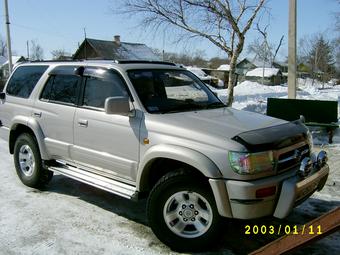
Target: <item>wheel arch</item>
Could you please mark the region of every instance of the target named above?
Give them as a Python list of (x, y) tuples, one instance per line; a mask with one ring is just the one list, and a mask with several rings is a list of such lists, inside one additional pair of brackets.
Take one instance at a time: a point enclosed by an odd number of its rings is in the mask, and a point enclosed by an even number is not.
[(41, 157), (43, 160), (49, 159), (49, 155), (48, 155), (44, 141), (44, 136), (41, 128), (38, 122), (35, 120), (31, 118), (23, 117), (16, 117), (12, 122), (11, 129), (10, 127), (9, 144), (9, 150), (12, 155), (14, 152), (14, 148), (15, 142), (19, 135), (23, 133), (28, 133), (30, 134), (36, 139)]
[(156, 145), (149, 149), (145, 154), (138, 170), (136, 183), (138, 192), (146, 192), (150, 190), (157, 180), (161, 178), (165, 174), (171, 171), (180, 168), (190, 169), (196, 176), (201, 177), (212, 178), (222, 178), (221, 172), (213, 161), (203, 154), (197, 151), (184, 147), (173, 145)]

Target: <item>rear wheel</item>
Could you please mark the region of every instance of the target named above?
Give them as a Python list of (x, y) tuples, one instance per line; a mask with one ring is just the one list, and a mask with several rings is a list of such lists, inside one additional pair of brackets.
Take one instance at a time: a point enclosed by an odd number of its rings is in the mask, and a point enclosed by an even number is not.
[(53, 172), (47, 170), (42, 167), (42, 161), (40, 155), (39, 149), (35, 139), (29, 134), (25, 133), (20, 135), (17, 139), (15, 143), (14, 150), (14, 161), (16, 169), (17, 174), (21, 181), (27, 186), (37, 188), (42, 186), (48, 183), (52, 178)]
[(180, 170), (166, 175), (154, 186), (149, 198), (147, 208), (149, 223), (157, 237), (171, 248), (178, 251), (195, 251), (204, 249), (215, 240), (219, 231), (219, 227), (220, 217), (217, 211), (214, 198), (209, 188), (208, 183), (202, 183), (201, 179), (193, 180), (193, 175), (186, 171)]

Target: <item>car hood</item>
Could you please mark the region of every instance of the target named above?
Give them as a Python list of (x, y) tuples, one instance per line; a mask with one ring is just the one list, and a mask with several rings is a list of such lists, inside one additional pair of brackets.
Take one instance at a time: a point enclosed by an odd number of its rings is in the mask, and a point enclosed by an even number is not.
[(149, 115), (147, 127), (149, 131), (158, 131), (176, 136), (181, 136), (193, 140), (200, 140), (204, 139), (206, 143), (207, 137), (212, 136), (219, 139), (230, 139), (239, 134), (247, 131), (259, 129), (287, 123), (287, 121), (281, 120), (257, 113), (238, 110), (228, 107), (223, 108), (176, 113)]

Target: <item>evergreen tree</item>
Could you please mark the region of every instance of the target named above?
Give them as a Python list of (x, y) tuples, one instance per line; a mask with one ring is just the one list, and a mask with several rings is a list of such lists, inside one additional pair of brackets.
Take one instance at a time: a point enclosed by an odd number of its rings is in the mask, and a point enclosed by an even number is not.
[(310, 52), (309, 51), (308, 61), (310, 66), (313, 73), (320, 72), (324, 73), (325, 74), (330, 74), (334, 73), (335, 69), (335, 63), (333, 55), (333, 48), (330, 42), (325, 39), (323, 35), (318, 36), (316, 40), (312, 42), (312, 46)]

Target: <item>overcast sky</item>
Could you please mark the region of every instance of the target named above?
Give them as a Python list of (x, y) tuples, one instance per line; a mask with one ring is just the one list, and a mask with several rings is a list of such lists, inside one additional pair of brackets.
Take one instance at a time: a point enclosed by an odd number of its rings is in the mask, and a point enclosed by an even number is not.
[[(139, 26), (137, 18), (131, 17), (127, 18), (116, 14), (110, 9), (119, 7), (119, 0), (8, 0), (11, 26), (12, 48), (16, 54), (26, 56), (26, 40), (35, 40), (43, 47), (45, 58), (51, 58), (51, 51), (57, 49), (63, 49), (73, 54), (84, 37), (84, 28), (86, 28), (87, 37), (108, 40), (113, 40), (113, 35), (120, 34), (122, 41), (144, 43), (153, 48), (165, 49), (165, 51), (178, 52), (200, 50), (205, 50), (207, 59), (214, 56), (223, 56), (221, 51), (203, 39), (197, 39), (188, 43), (174, 43), (175, 39), (173, 34), (168, 34), (161, 32), (155, 34)], [(298, 0), (298, 38), (317, 32), (326, 32), (329, 37), (335, 36), (332, 28), (334, 24), (334, 12), (339, 11), (339, 5), (336, 0)], [(281, 36), (285, 34), (285, 40), (279, 57), (283, 59), (287, 53), (288, 11), (288, 0), (272, 0), (267, 3), (271, 13), (269, 33), (270, 42), (277, 44)], [(2, 24), (0, 32), (1, 36), (5, 39), (5, 24), (3, 12), (3, 1), (1, 1), (1, 20)], [(252, 30), (245, 42), (250, 42), (258, 35)]]

